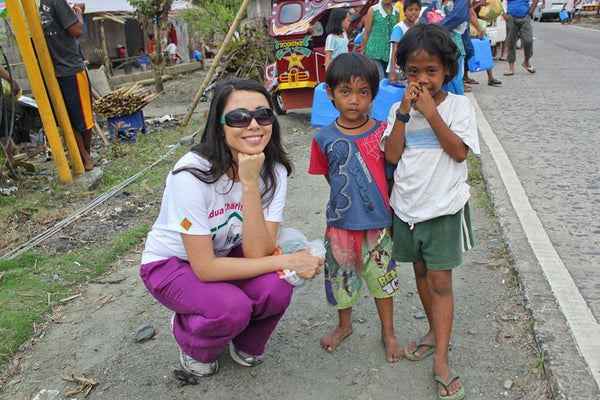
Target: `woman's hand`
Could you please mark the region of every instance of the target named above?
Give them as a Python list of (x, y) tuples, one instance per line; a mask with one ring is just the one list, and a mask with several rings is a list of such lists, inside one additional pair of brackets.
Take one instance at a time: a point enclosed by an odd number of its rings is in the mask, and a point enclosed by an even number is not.
[(321, 267), (324, 263), (323, 259), (310, 255), (310, 250), (303, 250), (289, 255), (289, 264), (285, 265), (285, 268), (296, 272), (299, 277), (305, 279), (311, 279), (320, 274), (321, 272)]
[(243, 185), (251, 185), (258, 184), (258, 180), (260, 175), (265, 158), (264, 153), (254, 154), (250, 154), (238, 153), (238, 173), (240, 181)]

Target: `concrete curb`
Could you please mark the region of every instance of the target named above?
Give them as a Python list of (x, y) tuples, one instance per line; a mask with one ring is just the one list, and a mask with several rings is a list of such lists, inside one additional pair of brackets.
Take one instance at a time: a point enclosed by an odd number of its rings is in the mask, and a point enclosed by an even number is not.
[[(518, 274), (520, 285), (527, 299), (526, 306), (531, 312), (535, 321), (533, 328), (534, 336), (542, 353), (538, 357), (544, 357), (544, 367), (550, 383), (554, 399), (575, 399), (579, 400), (600, 398), (600, 391), (585, 361), (580, 353), (551, 288), (530, 245), (512, 204), (492, 154), (496, 150), (486, 142), (482, 141), (481, 169), (495, 213), (498, 218), (513, 266)], [(467, 94), (477, 111), (478, 127), (479, 131), (485, 130), (494, 135), (479, 107), (473, 94)]]

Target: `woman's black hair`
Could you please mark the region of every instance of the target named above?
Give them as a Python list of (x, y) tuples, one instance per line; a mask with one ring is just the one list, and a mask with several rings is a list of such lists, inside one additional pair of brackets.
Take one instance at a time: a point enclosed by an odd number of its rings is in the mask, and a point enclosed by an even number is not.
[(352, 52), (354, 53), (343, 53), (334, 58), (327, 69), (326, 74), (326, 83), (333, 91), (338, 85), (349, 82), (354, 78), (358, 78), (362, 79), (369, 84), (373, 99), (377, 95), (379, 84), (379, 76), (376, 65), (366, 56), (360, 53)]
[(344, 30), (342, 24), (349, 12), (349, 10), (344, 8), (334, 8), (330, 14), (328, 22), (326, 28), (326, 34), (342, 34)]
[(417, 4), (420, 10), (422, 6), (422, 4), (420, 0), (404, 0), (403, 7), (403, 9), (406, 13), (407, 8), (412, 5), (415, 4)]
[[(186, 166), (173, 171), (173, 175), (183, 171), (191, 172), (196, 178), (210, 185), (215, 182), (230, 170), (237, 175), (237, 166), (234, 162), (230, 149), (226, 144), (223, 126), (220, 122), (224, 110), (232, 93), (240, 90), (260, 93), (268, 100), (269, 107), (273, 107), (271, 97), (261, 84), (252, 80), (237, 78), (231, 78), (219, 82), (216, 86), (203, 133), (199, 144), (192, 147), (191, 151), (199, 155), (210, 162), (210, 166), (207, 170)], [(275, 164), (279, 163), (286, 167), (288, 177), (294, 169), (281, 142), (280, 125), (275, 117), (272, 127), (271, 138), (263, 151), (265, 159), (261, 175), (265, 184), (261, 194), (263, 204), (269, 205), (274, 195), (276, 186)]]
[(406, 64), (410, 56), (423, 50), (430, 55), (439, 55), (442, 65), (448, 69), (449, 74), (445, 76), (444, 83), (450, 82), (458, 73), (458, 65), (457, 61), (458, 49), (446, 27), (436, 24), (419, 23), (410, 28), (404, 35), (398, 44), (396, 55), (397, 64), (402, 70), (406, 71)]

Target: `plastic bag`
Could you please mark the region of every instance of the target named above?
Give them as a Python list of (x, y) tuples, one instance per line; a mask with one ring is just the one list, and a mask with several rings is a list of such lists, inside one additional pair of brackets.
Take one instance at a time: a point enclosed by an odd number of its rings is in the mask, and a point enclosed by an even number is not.
[[(322, 241), (318, 240), (308, 241), (303, 233), (294, 228), (281, 228), (278, 233), (277, 240), (277, 248), (275, 254), (289, 254), (309, 248), (311, 255), (324, 259), (325, 257), (326, 251)], [(285, 279), (289, 283), (298, 288), (307, 286), (308, 281), (299, 277), (296, 273), (297, 272), (287, 269), (278, 272), (281, 279)]]
[(487, 5), (481, 7), (478, 13), (478, 17), (484, 20), (493, 21), (498, 17), (503, 14), (504, 11), (500, 0), (487, 0)]
[(428, 23), (436, 23), (436, 24), (442, 21), (444, 18), (441, 14), (436, 11), (433, 10), (428, 12), (426, 18)]

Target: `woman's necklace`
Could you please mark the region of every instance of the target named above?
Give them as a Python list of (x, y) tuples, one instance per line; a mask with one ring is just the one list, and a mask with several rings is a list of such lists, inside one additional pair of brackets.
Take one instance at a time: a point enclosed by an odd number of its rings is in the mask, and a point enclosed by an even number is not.
[(352, 130), (360, 128), (364, 126), (369, 122), (370, 119), (367, 115), (365, 121), (361, 124), (357, 126), (353, 127), (347, 127), (339, 123), (339, 118), (338, 116), (335, 120), (335, 123), (341, 128), (348, 130)]

